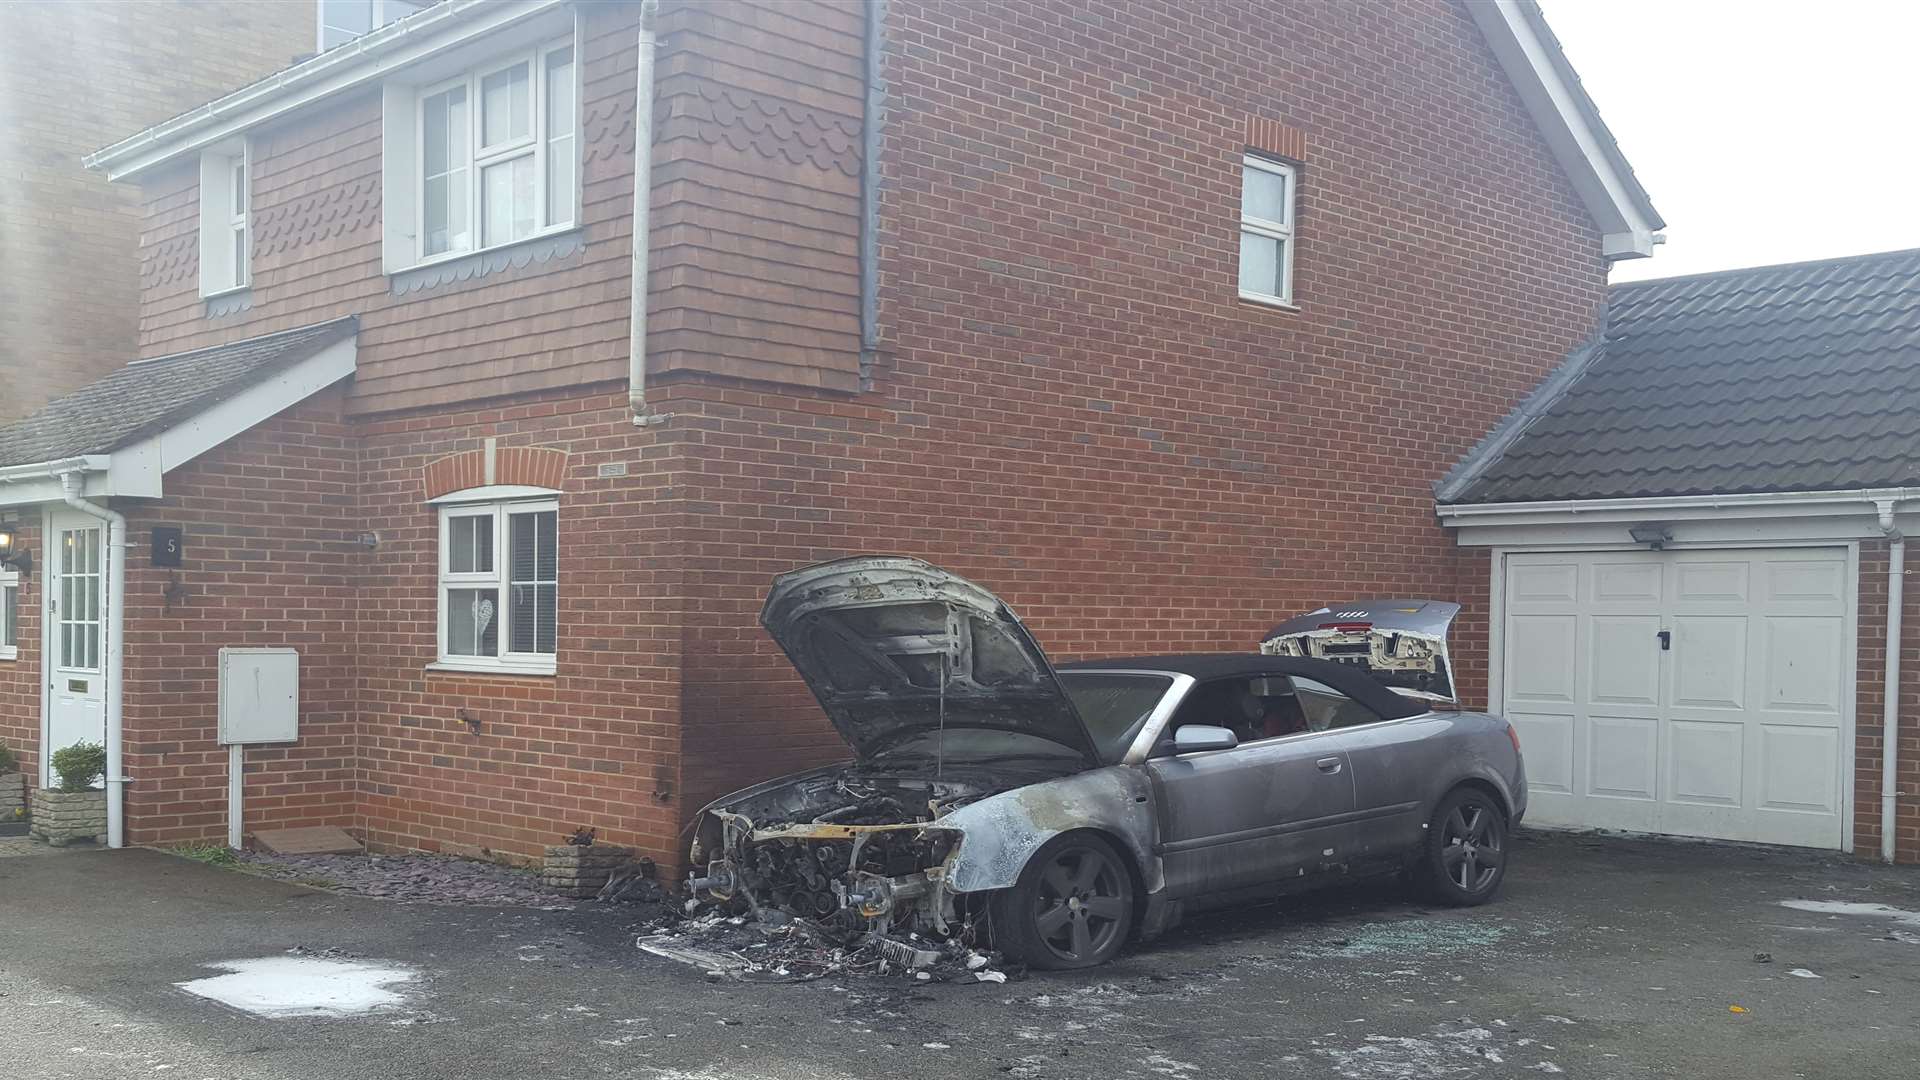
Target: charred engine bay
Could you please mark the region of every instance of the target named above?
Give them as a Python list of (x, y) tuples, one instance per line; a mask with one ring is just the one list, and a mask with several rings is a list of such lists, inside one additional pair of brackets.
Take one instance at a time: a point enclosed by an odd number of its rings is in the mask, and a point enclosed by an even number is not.
[(939, 827), (939, 819), (962, 805), (1032, 781), (997, 775), (947, 775), (941, 778), (876, 774), (850, 766), (800, 777), (709, 808), (700, 825), (692, 852), (696, 894), (738, 903), (757, 914), (772, 910), (821, 923), (881, 933), (908, 931), (947, 934), (964, 915), (945, 886), (945, 864), (956, 848), (959, 834)]

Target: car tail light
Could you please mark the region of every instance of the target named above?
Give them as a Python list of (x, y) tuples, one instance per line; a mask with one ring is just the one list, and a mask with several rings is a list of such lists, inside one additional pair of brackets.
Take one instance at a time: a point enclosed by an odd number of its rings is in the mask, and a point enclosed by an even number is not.
[(1516, 728), (1509, 722), (1506, 729), (1509, 739), (1517, 755), (1521, 752), (1521, 746), (1519, 737)]

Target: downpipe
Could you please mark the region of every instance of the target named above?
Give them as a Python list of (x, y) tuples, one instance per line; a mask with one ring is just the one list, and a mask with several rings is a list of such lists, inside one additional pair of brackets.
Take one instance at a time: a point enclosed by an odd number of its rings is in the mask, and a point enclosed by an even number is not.
[(105, 699), (105, 731), (108, 847), (118, 849), (124, 844), (124, 785), (122, 739), (123, 663), (126, 548), (126, 518), (118, 512), (85, 499), (81, 493), (81, 472), (59, 473), (62, 497), (68, 507), (106, 523), (106, 545), (108, 554), (106, 632), (103, 666), (107, 684)]
[(1894, 499), (1876, 500), (1880, 529), (1889, 541), (1885, 665), (1883, 693), (1881, 803), (1881, 856), (1887, 864), (1895, 861), (1897, 802), (1899, 714), (1905, 547), (1903, 534), (1894, 523)]
[(629, 353), (629, 404), (634, 426), (648, 426), (664, 423), (671, 415), (650, 412), (646, 399), (648, 288), (650, 255), (651, 149), (653, 141), (653, 117), (656, 93), (655, 80), (657, 42), (653, 21), (659, 10), (659, 0), (645, 0), (640, 4), (634, 124), (635, 136), (632, 203)]

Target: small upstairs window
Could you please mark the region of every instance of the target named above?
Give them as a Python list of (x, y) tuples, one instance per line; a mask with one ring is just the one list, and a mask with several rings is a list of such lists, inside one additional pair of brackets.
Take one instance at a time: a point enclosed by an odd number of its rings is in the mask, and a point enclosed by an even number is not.
[(250, 280), (250, 236), (249, 223), (250, 195), (247, 150), (243, 144), (223, 152), (205, 152), (201, 159), (200, 206), (200, 295), (213, 296), (248, 287)]
[(1292, 305), (1295, 203), (1297, 171), (1295, 166), (1248, 153), (1243, 159), (1238, 291), (1241, 299), (1272, 304)]
[(373, 30), (427, 7), (430, 0), (317, 0), (317, 50), (324, 51), (346, 43)]

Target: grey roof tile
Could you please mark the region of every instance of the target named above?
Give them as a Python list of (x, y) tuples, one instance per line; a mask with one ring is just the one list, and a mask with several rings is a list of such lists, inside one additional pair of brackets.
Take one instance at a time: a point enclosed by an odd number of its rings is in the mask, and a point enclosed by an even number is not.
[(99, 380), (52, 401), (33, 414), (0, 427), (0, 467), (106, 453), (166, 429), (230, 397), (249, 386), (356, 333), (357, 319), (349, 317), (222, 345), (132, 363)]
[(1474, 462), (1470, 477), (1457, 468), (1439, 494), (1446, 503), (1486, 503), (1920, 485), (1920, 249), (1618, 285), (1612, 288), (1601, 352), (1549, 403), (1532, 402), (1525, 427), (1495, 455)]

